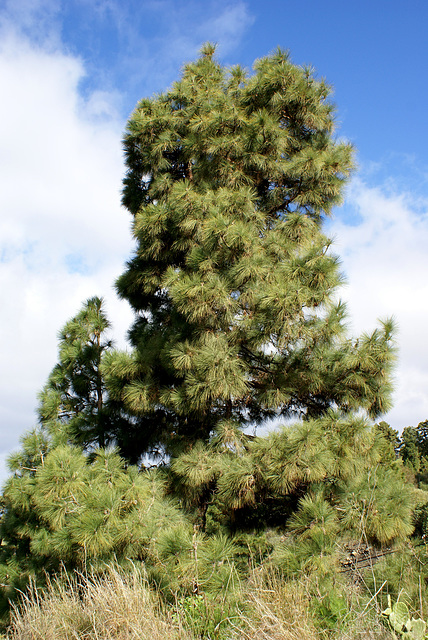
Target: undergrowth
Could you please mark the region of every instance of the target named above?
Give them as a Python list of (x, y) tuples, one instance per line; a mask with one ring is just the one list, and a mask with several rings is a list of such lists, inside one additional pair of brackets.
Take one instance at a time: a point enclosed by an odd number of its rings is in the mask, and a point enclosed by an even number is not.
[(40, 591), (33, 583), (19, 606), (14, 607), (10, 625), (4, 638), (8, 640), (281, 640), (389, 640), (394, 638), (379, 614), (378, 600), (362, 593), (361, 588), (352, 583), (330, 584), (330, 588), (302, 574), (298, 579), (286, 580), (278, 571), (261, 567), (252, 571), (250, 578), (223, 597), (201, 592), (176, 598), (174, 602), (166, 602), (161, 593), (150, 585), (143, 570), (134, 565), (130, 570), (109, 565), (102, 573), (88, 575), (80, 573), (60, 575)]

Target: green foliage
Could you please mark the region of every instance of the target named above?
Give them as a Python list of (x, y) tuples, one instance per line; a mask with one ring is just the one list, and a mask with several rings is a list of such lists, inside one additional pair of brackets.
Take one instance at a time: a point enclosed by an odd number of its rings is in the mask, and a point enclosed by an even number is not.
[(385, 462), (389, 462), (393, 463), (397, 458), (401, 442), (398, 431), (391, 428), (389, 424), (384, 421), (380, 421), (375, 427), (376, 432), (381, 441), (380, 445), (381, 449), (381, 459)]
[(179, 598), (176, 604), (176, 612), (174, 612), (173, 619), (180, 621), (182, 625), (191, 630), (195, 638), (206, 638), (212, 640), (228, 640), (230, 637), (230, 623), (239, 624), (240, 616), (240, 612), (233, 600), (220, 599), (200, 594), (195, 594), (190, 596)]
[(338, 630), (342, 625), (343, 621), (348, 613), (348, 608), (346, 598), (338, 593), (334, 590), (331, 590), (322, 594), (320, 598), (314, 600), (311, 610), (316, 626), (324, 630)]
[[(324, 417), (290, 425), (261, 438), (241, 438), (238, 450), (222, 450), (216, 437), (208, 444), (198, 443), (188, 452), (174, 458), (171, 464), (178, 493), (198, 515), (196, 522), (204, 527), (209, 515), (211, 528), (215, 531), (214, 518), (219, 524), (219, 529), (237, 533), (236, 521), (244, 530), (246, 520), (252, 529), (262, 530), (271, 526), (287, 527), (299, 539), (298, 543), (309, 557), (316, 555), (315, 548), (323, 550), (322, 530), (334, 522), (328, 536), (333, 543), (338, 531), (382, 545), (404, 539), (414, 531), (413, 513), (417, 504), (423, 501), (416, 489), (406, 482), (400, 467), (381, 461), (383, 441), (379, 440), (377, 431), (364, 419), (329, 412)], [(305, 518), (310, 524), (309, 532), (315, 546), (312, 551), (304, 529)], [(292, 551), (294, 562), (300, 553)], [(314, 525), (321, 522), (321, 529)]]
[(225, 597), (233, 592), (239, 586), (240, 572), (234, 562), (235, 556), (237, 550), (232, 539), (222, 534), (213, 535), (208, 537), (200, 533), (196, 528), (192, 529), (188, 523), (180, 526), (171, 527), (161, 531), (153, 546), (152, 568), (149, 568), (149, 575), (158, 584), (162, 584), (163, 594), (168, 600), (180, 593), (184, 597), (202, 593), (212, 598)]
[[(340, 201), (343, 187), (352, 167), (352, 148), (336, 140), (334, 132), (334, 112), (327, 83), (316, 80), (310, 70), (295, 66), (281, 49), (255, 63), (254, 74), (249, 77), (239, 69), (225, 69), (215, 60), (212, 47), (206, 47), (197, 61), (185, 66), (182, 76), (168, 92), (140, 102), (129, 121), (124, 141), (127, 168), (122, 201), (132, 215), (137, 249), (117, 283), (118, 292), (136, 311), (136, 320), (129, 333), (133, 349), (131, 355), (114, 352), (105, 359), (103, 369), (109, 392), (138, 421), (139, 433), (134, 440), (141, 453), (165, 451), (174, 456), (198, 441), (207, 442), (227, 424), (235, 425), (234, 430), (277, 416), (320, 417), (333, 405), (345, 411), (363, 409), (374, 417), (388, 408), (390, 392), (389, 372), (394, 359), (392, 322), (354, 340), (347, 338), (345, 306), (337, 300), (337, 289), (342, 281), (337, 257), (330, 250), (331, 241), (322, 233), (322, 221)], [(252, 471), (248, 469), (247, 482), (234, 491), (242, 507), (251, 500)]]
[(427, 636), (425, 635), (426, 627), (425, 621), (420, 618), (410, 618), (408, 607), (404, 602), (397, 601), (391, 607), (391, 600), (388, 596), (388, 608), (381, 613), (386, 616), (391, 627), (403, 640), (424, 640)]
[(413, 487), (405, 482), (401, 474), (395, 470), (378, 466), (367, 471), (367, 475), (340, 488), (343, 502), (344, 510), (341, 520), (342, 525), (353, 532), (358, 537), (362, 532), (366, 540), (374, 541), (383, 545), (390, 544), (394, 541), (403, 540), (413, 532), (413, 510), (417, 501)]
[(400, 447), (400, 455), (405, 465), (411, 469), (415, 473), (416, 479), (419, 485), (428, 484), (428, 420), (418, 424), (417, 428), (411, 427), (406, 427), (402, 433)]
[(34, 574), (42, 580), (45, 572), (57, 571), (61, 566), (80, 568), (99, 565), (111, 560), (144, 559), (152, 554), (153, 545), (162, 529), (184, 522), (184, 518), (172, 500), (165, 497), (154, 474), (141, 473), (134, 467), (124, 467), (123, 461), (114, 450), (97, 450), (89, 459), (78, 448), (62, 445), (51, 450), (35, 469), (18, 471), (6, 483), (3, 496), (3, 515), (0, 528), (3, 543), (0, 549), (0, 571), (3, 576), (4, 596), (8, 598)]
[(85, 302), (78, 314), (65, 324), (59, 335), (59, 360), (52, 371), (44, 388), (39, 396), (40, 402), (38, 410), (40, 424), (55, 444), (71, 443), (88, 448), (95, 446), (103, 447), (113, 443), (118, 444), (124, 452), (130, 453), (127, 449), (123, 435), (129, 426), (129, 421), (121, 408), (108, 394), (101, 370), (101, 360), (112, 348), (112, 342), (105, 336), (111, 327), (103, 308), (103, 301), (95, 296)]
[(325, 549), (327, 545), (331, 546), (331, 540), (335, 538), (338, 532), (338, 525), (337, 514), (334, 508), (323, 498), (321, 493), (314, 495), (307, 495), (299, 501), (299, 505), (298, 509), (289, 519), (287, 523), (287, 528), (291, 531), (300, 536), (302, 540), (312, 540)]

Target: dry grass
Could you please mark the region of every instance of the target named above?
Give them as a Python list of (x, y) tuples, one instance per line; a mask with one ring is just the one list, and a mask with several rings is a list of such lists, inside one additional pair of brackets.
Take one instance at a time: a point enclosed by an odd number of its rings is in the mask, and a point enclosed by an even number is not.
[(275, 574), (265, 575), (254, 572), (248, 593), (246, 595), (247, 613), (242, 616), (240, 628), (235, 630), (233, 637), (240, 640), (319, 640), (320, 636), (317, 632), (308, 615), (309, 601), (303, 589), (296, 588), (296, 584), (286, 583), (276, 578)]
[(247, 613), (242, 616), (240, 628), (236, 629), (232, 637), (236, 640), (327, 640), (393, 640), (394, 636), (381, 622), (374, 606), (365, 608), (357, 593), (350, 593), (344, 584), (349, 607), (348, 612), (341, 622), (340, 628), (323, 629), (315, 624), (312, 616), (314, 608), (314, 591), (310, 588), (308, 579), (285, 582), (273, 572), (262, 571), (263, 573), (253, 573), (252, 584), (246, 596), (247, 606)]
[[(314, 609), (314, 591), (308, 588), (308, 580), (286, 582), (273, 572), (254, 571), (250, 582), (238, 597), (234, 616), (227, 617), (228, 625), (213, 634), (194, 630), (196, 635), (184, 627), (184, 619), (177, 608), (169, 613), (161, 608), (155, 594), (149, 588), (141, 572), (136, 568), (126, 572), (110, 566), (103, 576), (91, 576), (79, 575), (72, 579), (66, 576), (52, 582), (41, 593), (32, 588), (20, 608), (14, 610), (6, 640), (191, 640), (202, 637), (212, 640), (327, 640), (389, 640), (393, 637), (380, 622), (375, 610), (362, 607), (358, 597), (348, 599), (350, 608), (339, 629), (321, 629), (315, 625), (311, 615)], [(205, 615), (210, 616), (208, 608)]]
[(11, 640), (190, 640), (191, 636), (176, 624), (169, 621), (160, 613), (159, 608), (142, 575), (137, 569), (126, 573), (110, 567), (105, 576), (99, 577), (81, 575), (72, 580), (69, 578), (53, 581), (41, 595), (33, 587), (20, 608), (13, 612), (11, 625), (6, 637)]

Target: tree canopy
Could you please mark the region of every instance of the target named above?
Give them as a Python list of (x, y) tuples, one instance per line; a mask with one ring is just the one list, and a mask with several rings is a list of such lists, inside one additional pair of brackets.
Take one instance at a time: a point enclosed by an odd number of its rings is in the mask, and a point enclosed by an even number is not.
[(346, 310), (337, 293), (343, 280), (338, 259), (331, 250), (331, 241), (322, 231), (323, 220), (341, 200), (343, 188), (353, 165), (351, 145), (335, 139), (334, 111), (328, 85), (315, 77), (311, 69), (296, 67), (282, 50), (256, 62), (252, 76), (239, 67), (225, 69), (214, 58), (214, 47), (206, 44), (198, 61), (185, 66), (181, 78), (167, 93), (142, 100), (129, 120), (124, 143), (127, 169), (122, 200), (132, 215), (137, 249), (117, 283), (118, 293), (132, 305), (137, 318), (130, 332), (132, 354), (116, 353), (106, 358), (104, 370), (111, 395), (139, 420), (141, 447), (147, 451), (163, 448), (172, 453), (200, 439), (206, 440), (226, 423), (240, 427), (278, 416), (321, 417), (331, 406), (345, 412), (363, 409), (373, 418), (384, 412), (390, 405), (390, 370), (394, 357), (391, 321), (355, 340), (346, 334)]

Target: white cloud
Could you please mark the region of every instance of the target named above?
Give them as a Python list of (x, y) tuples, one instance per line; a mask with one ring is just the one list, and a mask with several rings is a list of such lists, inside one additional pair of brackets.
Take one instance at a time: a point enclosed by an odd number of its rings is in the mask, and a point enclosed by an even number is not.
[(46, 242), (47, 238), (59, 233), (63, 236), (61, 242), (52, 246), (54, 261), (61, 257), (62, 252), (79, 247), (95, 262), (105, 255), (105, 249), (127, 241), (125, 226), (118, 228), (119, 236), (111, 233), (111, 216), (119, 208), (120, 179), (122, 168), (120, 144), (121, 123), (110, 118), (101, 122), (93, 117), (95, 99), (88, 100), (89, 111), (79, 98), (78, 85), (83, 76), (83, 67), (77, 59), (59, 54), (54, 55), (13, 44), (14, 56), (8, 56), (10, 48), (1, 51), (0, 70), (3, 91), (0, 138), (1, 144), (0, 168), (3, 183), (0, 202), (3, 213), (2, 239), (23, 246)]
[(219, 43), (220, 47), (220, 52), (225, 56), (235, 49), (238, 42), (240, 42), (245, 33), (254, 22), (254, 18), (250, 13), (246, 2), (237, 2), (237, 3), (226, 5), (216, 18), (210, 20), (203, 24), (199, 32), (203, 40), (211, 40)]
[(108, 312), (115, 326), (117, 336), (123, 336), (130, 323), (131, 314), (126, 303), (118, 302), (112, 286), (131, 250), (128, 214), (119, 206), (122, 174), (121, 139), (123, 124), (116, 115), (115, 106), (116, 97), (97, 93), (83, 101), (79, 93), (79, 84), (85, 73), (80, 60), (59, 52), (48, 52), (30, 45), (25, 39), (9, 34), (0, 45), (0, 84), (3, 92), (0, 108), (0, 284), (2, 295), (2, 309), (0, 320), (1, 384), (0, 388), (1, 428), (0, 455), (16, 446), (21, 433), (34, 425), (36, 395), (56, 361), (57, 333), (66, 320), (77, 312), (84, 300), (94, 294), (106, 297)]
[(34, 43), (38, 42), (45, 49), (58, 47), (60, 41), (59, 36), (60, 31), (58, 19), (61, 11), (61, 0), (3, 0), (0, 15), (0, 24), (2, 40), (9, 38), (11, 34), (26, 36)]
[(377, 318), (393, 317), (398, 325), (397, 341), (399, 350), (399, 358), (396, 375), (395, 407), (385, 418), (398, 430), (410, 425), (414, 426), (428, 417), (428, 343), (426, 339), (426, 318), (428, 314), (428, 202), (423, 202), (406, 193), (391, 193), (390, 189), (370, 188), (358, 179), (353, 181), (348, 194), (346, 209), (357, 215), (352, 224), (346, 222), (344, 216), (340, 216), (332, 223), (330, 230), (336, 237), (335, 247), (342, 260), (348, 284), (342, 295), (348, 302), (353, 333), (373, 330)]
[[(218, 44), (219, 56), (227, 56), (240, 45), (245, 35), (255, 20), (246, 1), (208, 0), (202, 4), (199, 0), (191, 0), (179, 3), (174, 0), (145, 0), (146, 12), (162, 23), (161, 29), (162, 35), (152, 35), (147, 30), (147, 26), (134, 22), (129, 14), (129, 8), (123, 5), (115, 8), (122, 16), (118, 23), (122, 41), (132, 44), (128, 61), (128, 77), (134, 82), (137, 75), (140, 86), (143, 78), (147, 80), (147, 85), (154, 84), (157, 89), (164, 90), (177, 77), (177, 68), (186, 62), (194, 59), (204, 42), (209, 41)], [(134, 67), (136, 58), (138, 62), (138, 70)], [(130, 68), (135, 70), (129, 75)], [(144, 31), (146, 37), (140, 37)]]

